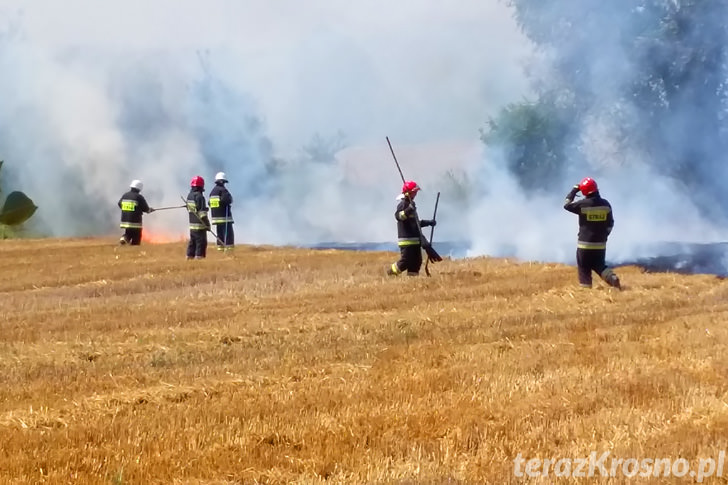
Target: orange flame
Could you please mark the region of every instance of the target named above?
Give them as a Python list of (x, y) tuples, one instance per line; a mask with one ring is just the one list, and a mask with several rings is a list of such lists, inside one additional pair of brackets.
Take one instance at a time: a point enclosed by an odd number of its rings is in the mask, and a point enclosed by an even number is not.
[(163, 244), (167, 243), (180, 242), (186, 240), (184, 235), (169, 233), (151, 232), (146, 229), (142, 230), (142, 241), (147, 243), (154, 244)]

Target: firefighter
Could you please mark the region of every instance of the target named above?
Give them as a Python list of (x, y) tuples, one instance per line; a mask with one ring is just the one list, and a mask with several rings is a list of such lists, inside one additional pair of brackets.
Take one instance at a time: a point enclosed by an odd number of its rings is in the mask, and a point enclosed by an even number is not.
[[(607, 240), (613, 228), (614, 224), (612, 209), (610, 203), (601, 197), (596, 183), (591, 177), (586, 177), (568, 193), (564, 205), (564, 209), (579, 216), (579, 230), (576, 256), (579, 282), (582, 287), (592, 288), (592, 271), (596, 272), (607, 284), (621, 290), (620, 278), (605, 264), (606, 246)], [(574, 198), (580, 190), (585, 198), (574, 202)]]
[[(386, 274), (391, 275), (398, 275), (406, 271), (408, 276), (418, 276), (422, 263), (422, 244), (421, 227), (436, 226), (436, 220), (420, 220), (418, 228), (416, 206), (414, 200), (420, 188), (414, 181), (406, 181), (403, 185), (401, 194), (397, 197), (398, 203), (395, 214), (398, 232), (398, 244), (400, 251), (400, 260), (392, 264)], [(426, 250), (430, 247), (428, 242)]]
[(207, 245), (207, 231), (211, 229), (210, 222), (208, 218), (208, 210), (204, 194), (204, 179), (200, 176), (194, 176), (191, 180), (190, 185), (191, 189), (186, 199), (189, 219), (190, 238), (187, 249), (187, 259), (203, 259), (206, 257)]
[(231, 194), (225, 186), (228, 181), (225, 172), (218, 172), (215, 177), (215, 185), (211, 191), (209, 201), (211, 216), (211, 223), (216, 225), (216, 232), (218, 237), (217, 244), (217, 250), (221, 251), (226, 250), (233, 249), (234, 245), (233, 217), (231, 211), (231, 205), (233, 202), (233, 198)]
[(117, 204), (121, 210), (121, 220), (120, 227), (126, 230), (119, 241), (121, 245), (140, 245), (142, 236), (142, 225), (143, 213), (151, 213), (155, 210), (150, 207), (145, 199), (141, 194), (143, 187), (143, 183), (139, 180), (134, 179), (130, 184), (130, 190), (122, 195)]

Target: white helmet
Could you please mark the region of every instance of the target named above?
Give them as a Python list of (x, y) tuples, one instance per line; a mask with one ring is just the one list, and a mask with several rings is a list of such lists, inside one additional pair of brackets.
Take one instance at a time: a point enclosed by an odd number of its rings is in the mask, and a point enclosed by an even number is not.
[(130, 183), (130, 187), (137, 190), (142, 191), (143, 187), (143, 183), (140, 180), (136, 179)]
[(216, 182), (219, 181), (228, 182), (226, 175), (224, 172), (218, 172), (215, 176), (215, 180)]

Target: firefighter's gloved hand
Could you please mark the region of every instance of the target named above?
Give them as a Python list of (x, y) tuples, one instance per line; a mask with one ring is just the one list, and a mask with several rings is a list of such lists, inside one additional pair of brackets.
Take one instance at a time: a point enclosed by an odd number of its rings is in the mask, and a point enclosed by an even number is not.
[(573, 186), (567, 197), (568, 199), (572, 199), (576, 196), (580, 189), (578, 185), (574, 185), (576, 186)]
[(151, 213), (155, 211), (155, 209), (150, 207), (149, 209), (149, 213)]
[(434, 226), (436, 225), (436, 221), (434, 220), (421, 220), (420, 223), (421, 227)]

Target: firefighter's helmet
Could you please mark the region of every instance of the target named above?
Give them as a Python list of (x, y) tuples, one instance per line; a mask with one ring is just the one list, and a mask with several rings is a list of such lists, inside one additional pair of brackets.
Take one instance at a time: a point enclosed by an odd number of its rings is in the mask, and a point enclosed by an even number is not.
[(143, 184), (141, 180), (135, 179), (130, 184), (130, 188), (135, 189), (136, 189), (141, 192), (143, 188)]
[(228, 181), (225, 173), (223, 172), (218, 172), (215, 176), (215, 182), (221, 181), (227, 183)]
[(205, 184), (203, 177), (199, 176), (195, 176), (191, 179), (190, 186), (194, 188), (195, 187), (204, 188), (204, 184)]
[(412, 181), (405, 181), (402, 188), (402, 193), (405, 194), (409, 193), (413, 194), (417, 193), (420, 189), (416, 182)]
[(587, 196), (597, 191), (598, 189), (597, 184), (594, 179), (589, 177), (585, 177), (579, 184), (579, 188), (584, 196)]

